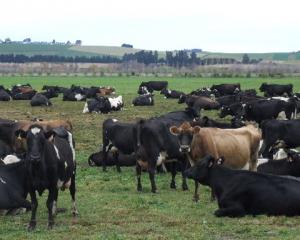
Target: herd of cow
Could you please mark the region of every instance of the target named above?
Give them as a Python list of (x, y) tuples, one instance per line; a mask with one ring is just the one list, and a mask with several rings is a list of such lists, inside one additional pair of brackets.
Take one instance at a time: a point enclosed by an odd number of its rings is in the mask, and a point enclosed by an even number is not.
[[(199, 183), (210, 186), (212, 194), (212, 199), (217, 198), (219, 209), (215, 212), (215, 216), (228, 216), (232, 217), (261, 214), (274, 215), (300, 215), (300, 153), (295, 148), (300, 146), (300, 120), (296, 120), (299, 107), (299, 94), (294, 93), (292, 84), (283, 85), (262, 83), (260, 89), (265, 95), (260, 97), (254, 89), (242, 90), (239, 84), (222, 84), (195, 90), (188, 94), (178, 91), (168, 89), (168, 82), (163, 81), (142, 82), (138, 89), (139, 96), (133, 100), (133, 105), (153, 105), (153, 91), (159, 91), (167, 98), (177, 98), (179, 103), (186, 103), (186, 108), (181, 111), (170, 112), (160, 116), (129, 123), (121, 122), (115, 119), (106, 119), (103, 123), (102, 151), (89, 155), (88, 163), (92, 166), (101, 166), (105, 172), (108, 166), (116, 165), (118, 171), (121, 172), (121, 166), (136, 166), (137, 190), (142, 192), (141, 171), (148, 171), (153, 194), (157, 191), (155, 173), (163, 171), (170, 171), (172, 176), (170, 188), (176, 189), (175, 179), (177, 172), (182, 172), (182, 190), (188, 190), (186, 178), (195, 179), (194, 201), (199, 201)], [(76, 174), (75, 145), (72, 135), (72, 125), (69, 121), (59, 120), (44, 121), (38, 120), (29, 121), (25, 120), (16, 121), (0, 119), (0, 208), (8, 212), (13, 212), (22, 207), (32, 211), (28, 229), (32, 230), (36, 227), (37, 191), (40, 195), (47, 189), (49, 193), (47, 201), (49, 229), (53, 227), (54, 217), (58, 210), (57, 206), (58, 190), (69, 188), (72, 199), (72, 211), (74, 218), (77, 214), (75, 196)], [(116, 91), (112, 88), (102, 88), (98, 87), (84, 88), (75, 85), (68, 89), (55, 86), (44, 86), (45, 92), (37, 93), (29, 84), (14, 86), (10, 91), (0, 86), (0, 99), (4, 92), (14, 99), (25, 99), (25, 95), (32, 101), (36, 96), (57, 97), (59, 93), (63, 93), (63, 100), (86, 101), (83, 112), (97, 112), (106, 113), (123, 108), (123, 97), (106, 97)], [(201, 117), (202, 110), (219, 110), (219, 117), (232, 116), (231, 123), (219, 122), (206, 116)], [(28, 193), (31, 201), (27, 200)]]

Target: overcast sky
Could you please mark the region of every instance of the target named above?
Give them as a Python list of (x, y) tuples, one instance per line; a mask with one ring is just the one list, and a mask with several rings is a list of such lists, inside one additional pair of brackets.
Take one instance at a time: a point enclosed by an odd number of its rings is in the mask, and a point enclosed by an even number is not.
[(252, 52), (295, 51), (300, 50), (300, 1), (296, 0), (174, 0), (88, 0), (81, 1), (75, 0), (8, 0), (1, 3), (0, 40), (9, 37), (13, 40), (22, 40), (27, 37), (37, 41), (50, 41), (54, 39), (65, 42), (69, 39), (72, 43), (77, 39), (81, 39), (84, 45), (102, 45), (119, 46), (123, 43), (133, 44), (135, 48), (166, 50), (198, 48), (209, 51), (236, 52)]

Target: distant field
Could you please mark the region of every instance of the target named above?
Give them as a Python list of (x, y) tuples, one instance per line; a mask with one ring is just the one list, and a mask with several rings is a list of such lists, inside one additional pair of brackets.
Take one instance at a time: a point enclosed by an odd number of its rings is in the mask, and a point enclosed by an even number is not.
[[(143, 49), (128, 48), (124, 48), (116, 46), (79, 46), (57, 45), (30, 44), (21, 44), (14, 43), (10, 44), (0, 44), (0, 54), (22, 54), (30, 56), (35, 55), (48, 55), (71, 56), (88, 56), (110, 55), (120, 57), (127, 53), (134, 53), (139, 51)], [(300, 52), (297, 53), (279, 52), (277, 53), (247, 53), (251, 59), (258, 59), (280, 61), (296, 61), (300, 60)], [(206, 51), (197, 54), (202, 58), (233, 58), (239, 61), (241, 60), (244, 53), (232, 53), (210, 52), (204, 52)], [(159, 57), (165, 57), (165, 52), (160, 50)]]
[[(17, 216), (0, 216), (0, 239), (48, 239), (52, 240), (87, 239), (221, 239), (299, 239), (299, 217), (285, 217), (249, 216), (238, 219), (214, 217), (213, 213), (217, 208), (216, 202), (210, 202), (210, 190), (206, 187), (201, 187), (201, 200), (197, 204), (192, 201), (193, 189), (193, 181), (188, 182), (190, 190), (186, 192), (181, 191), (181, 177), (177, 176), (177, 190), (171, 190), (169, 186), (171, 175), (167, 174), (158, 175), (156, 179), (159, 193), (155, 194), (150, 193), (150, 185), (148, 174), (142, 173), (142, 183), (145, 191), (137, 194), (134, 168), (122, 168), (122, 173), (118, 174), (114, 168), (109, 168), (108, 172), (104, 173), (98, 168), (92, 168), (88, 166), (87, 159), (90, 154), (98, 150), (101, 143), (102, 123), (106, 118), (114, 118), (127, 122), (132, 122), (139, 118), (147, 118), (160, 115), (172, 111), (185, 109), (185, 105), (179, 105), (176, 100), (164, 99), (159, 93), (155, 93), (155, 107), (131, 107), (131, 100), (137, 95), (136, 91), (141, 81), (158, 80), (169, 80), (169, 88), (189, 92), (194, 89), (218, 83), (231, 83), (240, 82), (243, 89), (248, 88), (258, 88), (262, 82), (285, 83), (293, 83), (295, 92), (300, 91), (300, 78), (265, 79), (253, 78), (216, 79), (212, 78), (153, 78), (119, 77), (110, 78), (68, 77), (0, 77), (0, 84), (9, 87), (17, 83), (29, 83), (39, 91), (44, 84), (50, 85), (69, 86), (73, 84), (84, 86), (115, 86), (117, 94), (121, 94), (125, 101), (124, 110), (104, 115), (98, 114), (82, 114), (84, 102), (63, 102), (61, 96), (52, 100), (53, 104), (51, 108), (30, 107), (28, 101), (0, 102), (1, 118), (18, 119), (30, 119), (34, 117), (40, 117), (46, 119), (55, 119), (59, 118), (71, 120), (73, 124), (78, 166), (77, 179), (77, 193), (79, 216), (76, 223), (72, 223), (70, 212), (60, 214), (56, 217), (54, 229), (49, 232), (46, 227), (47, 221), (47, 215), (45, 203), (47, 192), (39, 199), (37, 218), (38, 223), (36, 231), (32, 233), (27, 233), (26, 226), (30, 217), (30, 213)], [(60, 192), (58, 203), (60, 207), (71, 208), (71, 203), (68, 191)], [(216, 111), (205, 111), (201, 114), (217, 118)]]

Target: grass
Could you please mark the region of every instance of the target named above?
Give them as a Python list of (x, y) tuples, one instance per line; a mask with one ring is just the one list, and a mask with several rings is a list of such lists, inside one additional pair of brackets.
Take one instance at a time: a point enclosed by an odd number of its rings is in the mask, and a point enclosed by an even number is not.
[[(66, 86), (73, 84), (84, 86), (99, 85), (116, 87), (118, 94), (122, 94), (125, 100), (124, 111), (111, 113), (106, 115), (90, 114), (81, 114), (84, 102), (63, 102), (60, 97), (53, 99), (53, 108), (31, 108), (28, 101), (0, 102), (1, 118), (18, 119), (29, 119), (33, 117), (41, 117), (47, 119), (68, 118), (73, 122), (78, 166), (77, 179), (77, 195), (79, 215), (77, 222), (72, 222), (70, 211), (57, 215), (54, 230), (48, 231), (46, 227), (47, 221), (47, 212), (45, 204), (47, 193), (40, 197), (37, 218), (38, 223), (36, 231), (29, 233), (25, 230), (31, 213), (16, 216), (0, 216), (0, 239), (131, 239), (279, 239), (299, 239), (299, 217), (290, 218), (286, 217), (248, 216), (240, 219), (222, 218), (217, 218), (212, 214), (217, 208), (216, 202), (210, 202), (210, 190), (206, 187), (201, 187), (201, 200), (197, 204), (192, 201), (193, 183), (189, 181), (190, 190), (185, 192), (180, 189), (181, 179), (177, 176), (177, 191), (169, 188), (170, 174), (157, 175), (156, 179), (159, 193), (153, 195), (150, 191), (150, 183), (147, 174), (143, 173), (142, 180), (144, 190), (141, 194), (136, 191), (135, 173), (134, 168), (122, 168), (122, 173), (118, 174), (114, 168), (109, 168), (108, 172), (104, 173), (98, 168), (92, 168), (88, 166), (87, 161), (89, 154), (98, 150), (101, 140), (101, 123), (108, 118), (116, 118), (122, 121), (134, 121), (138, 118), (145, 118), (184, 108), (184, 106), (177, 104), (175, 100), (167, 100), (157, 93), (155, 94), (155, 107), (132, 107), (131, 102), (141, 81), (156, 80), (155, 78), (133, 78), (119, 77), (111, 78), (55, 77), (35, 77), (31, 78), (21, 77), (0, 77), (0, 84), (8, 87), (17, 83), (30, 83), (39, 91), (44, 84)], [(243, 88), (258, 88), (262, 82), (293, 83), (296, 91), (300, 91), (300, 78), (273, 79), (243, 78), (238, 79), (184, 78), (162, 78), (158, 80), (169, 80), (170, 89), (178, 89), (188, 92), (193, 89), (218, 83), (240, 82)], [(59, 193), (59, 207), (71, 208), (71, 202), (68, 191)], [(207, 112), (202, 115), (216, 116), (216, 112)]]

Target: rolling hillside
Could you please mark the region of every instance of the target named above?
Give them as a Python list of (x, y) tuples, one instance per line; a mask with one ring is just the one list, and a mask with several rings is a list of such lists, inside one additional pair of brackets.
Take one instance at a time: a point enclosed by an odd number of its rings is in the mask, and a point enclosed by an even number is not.
[[(8, 44), (0, 44), (0, 54), (23, 54), (28, 56), (37, 55), (56, 55), (69, 57), (70, 56), (84, 56), (89, 57), (93, 56), (110, 55), (114, 56), (121, 57), (126, 53), (134, 53), (139, 51), (143, 49), (130, 48), (126, 48), (114, 46), (84, 46), (64, 45), (54, 44), (56, 45), (46, 44), (31, 44), (12, 43)], [(300, 61), (300, 52), (275, 52), (273, 53), (247, 53), (251, 59), (258, 59), (278, 61)], [(205, 52), (205, 51), (198, 54), (201, 58), (233, 58), (237, 60), (241, 60), (244, 53), (232, 53), (210, 52)], [(159, 56), (164, 56), (164, 52), (159, 52)]]

